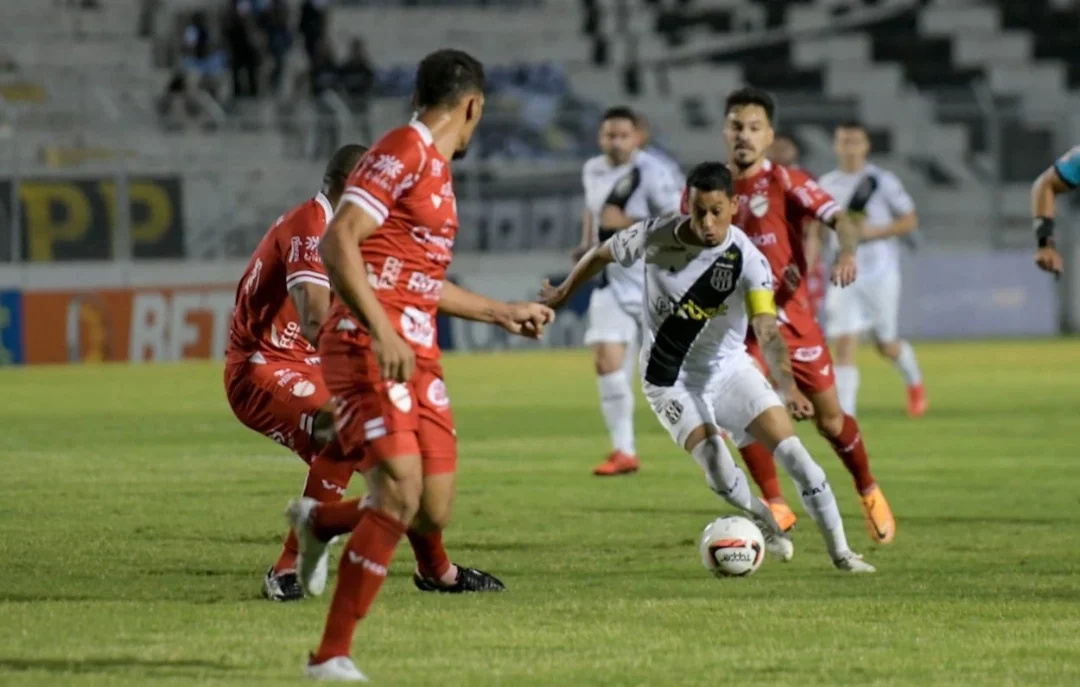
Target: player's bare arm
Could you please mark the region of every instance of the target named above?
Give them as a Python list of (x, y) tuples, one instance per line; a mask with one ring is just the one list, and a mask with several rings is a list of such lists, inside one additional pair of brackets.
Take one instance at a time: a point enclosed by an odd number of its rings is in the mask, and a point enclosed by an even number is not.
[(919, 224), (916, 211), (911, 211), (897, 218), (888, 225), (881, 227), (867, 226), (864, 221), (859, 223), (860, 228), (859, 235), (861, 242), (865, 243), (905, 235), (915, 230)]
[(583, 209), (581, 222), (582, 232), (582, 236), (579, 244), (574, 250), (571, 255), (573, 260), (576, 262), (590, 249), (595, 245), (592, 214), (587, 207)]
[(1070, 188), (1061, 177), (1055, 166), (1051, 166), (1038, 177), (1032, 186), (1031, 197), (1033, 224), (1038, 244), (1035, 260), (1037, 266), (1044, 271), (1057, 275), (1063, 272), (1063, 259), (1058, 250), (1053, 236), (1056, 211), (1056, 196), (1068, 192)]
[(640, 219), (633, 218), (626, 214), (622, 208), (615, 204), (608, 203), (604, 206), (601, 212), (600, 226), (602, 232), (616, 232), (620, 230), (625, 229), (640, 221)]
[(611, 248), (611, 239), (591, 249), (580, 259), (566, 279), (556, 287), (545, 279), (542, 285), (539, 299), (540, 303), (554, 310), (563, 307), (575, 291), (588, 281), (600, 274), (604, 267), (615, 261)]
[(524, 302), (508, 303), (491, 299), (446, 281), (443, 285), (438, 308), (441, 313), (459, 318), (498, 325), (511, 333), (529, 338), (538, 338), (542, 335), (544, 327), (554, 320), (555, 315), (551, 308), (538, 303)]
[(841, 210), (825, 223), (834, 229), (837, 235), (839, 246), (839, 252), (832, 269), (831, 282), (844, 288), (856, 280), (856, 253), (859, 242), (859, 226), (850, 213)]
[(297, 311), (302, 334), (306, 340), (314, 346), (317, 346), (318, 333), (330, 310), (330, 292), (328, 288), (311, 282), (302, 282), (289, 289), (289, 295)]
[(794, 378), (789, 351), (779, 331), (778, 320), (775, 314), (767, 313), (758, 313), (751, 318), (751, 325), (767, 365), (770, 376), (776, 383), (789, 411), (797, 421), (813, 417), (813, 405), (798, 389)]
[(320, 254), (335, 290), (352, 312), (364, 321), (370, 331), (383, 378), (403, 382), (411, 376), (415, 363), (415, 356), (412, 350), (396, 332), (367, 279), (366, 268), (359, 244), (374, 233), (378, 227), (376, 220), (358, 206), (350, 203), (341, 207), (335, 214), (320, 243)]

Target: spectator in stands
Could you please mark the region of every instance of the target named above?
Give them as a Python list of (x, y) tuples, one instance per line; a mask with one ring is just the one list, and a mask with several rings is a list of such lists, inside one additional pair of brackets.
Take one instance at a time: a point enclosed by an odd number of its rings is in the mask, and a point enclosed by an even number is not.
[(338, 146), (339, 132), (333, 103), (341, 84), (341, 73), (333, 49), (328, 40), (322, 40), (316, 45), (309, 74), (311, 94), (313, 98), (317, 115), (314, 143), (313, 157), (317, 159), (328, 157)]
[(225, 27), (225, 33), (233, 79), (233, 98), (258, 97), (259, 90), (261, 55), (256, 19), (257, 6), (253, 0), (230, 0)]
[(260, 16), (260, 23), (265, 35), (268, 51), (272, 64), (269, 79), (271, 88), (275, 93), (279, 90), (284, 72), (285, 58), (292, 45), (293, 38), (289, 20), (289, 8), (286, 0), (272, 0)]
[(327, 20), (327, 6), (330, 0), (304, 0), (300, 14), (298, 29), (303, 38), (306, 52), (310, 60), (314, 62), (317, 49), (326, 36)]
[(370, 100), (375, 84), (375, 70), (361, 38), (356, 37), (351, 41), (348, 55), (340, 67), (340, 87), (351, 111), (359, 117), (365, 138), (371, 141), (372, 133), (370, 123)]

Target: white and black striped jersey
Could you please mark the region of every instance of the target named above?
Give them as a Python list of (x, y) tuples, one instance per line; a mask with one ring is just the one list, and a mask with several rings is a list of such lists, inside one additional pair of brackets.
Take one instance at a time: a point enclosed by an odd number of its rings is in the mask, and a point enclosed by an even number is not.
[[(629, 216), (638, 220), (679, 211), (682, 187), (666, 163), (648, 152), (635, 151), (626, 165), (613, 166), (604, 154), (591, 158), (583, 166), (582, 177), (586, 206), (592, 217), (594, 240), (605, 241), (611, 236), (603, 232), (600, 223), (601, 212), (606, 204), (617, 205)], [(604, 269), (605, 287), (612, 289), (617, 301), (628, 309), (639, 311), (644, 274), (639, 265), (626, 266), (612, 265)]]
[(644, 318), (641, 370), (645, 381), (656, 386), (671, 386), (677, 383), (704, 383), (730, 358), (744, 353), (749, 315), (765, 313), (775, 314), (772, 272), (766, 259), (741, 229), (731, 225), (725, 241), (719, 246), (708, 248), (687, 245), (679, 239), (676, 230), (691, 219), (683, 214), (647, 220), (616, 234), (611, 243), (611, 251), (619, 265), (628, 266), (643, 258), (645, 262)]

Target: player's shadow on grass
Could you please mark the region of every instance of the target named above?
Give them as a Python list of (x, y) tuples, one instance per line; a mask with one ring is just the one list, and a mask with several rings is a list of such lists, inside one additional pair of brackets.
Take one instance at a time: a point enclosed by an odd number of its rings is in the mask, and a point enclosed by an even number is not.
[(224, 663), (201, 660), (158, 660), (133, 657), (93, 658), (83, 659), (56, 659), (42, 658), (38, 659), (8, 658), (0, 658), (0, 672), (6, 671), (17, 672), (39, 670), (58, 673), (104, 673), (130, 670), (134, 668), (165, 675), (193, 675), (212, 671), (229, 672), (238, 670), (238, 666), (232, 666)]

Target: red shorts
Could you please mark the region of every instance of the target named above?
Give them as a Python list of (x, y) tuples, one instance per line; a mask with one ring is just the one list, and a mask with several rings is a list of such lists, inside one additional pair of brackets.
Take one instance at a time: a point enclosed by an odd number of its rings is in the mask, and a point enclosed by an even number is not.
[(273, 439), (297, 453), (306, 463), (310, 463), (320, 449), (312, 437), (316, 414), (331, 400), (319, 367), (302, 363), (254, 363), (247, 361), (233, 361), (226, 364), (224, 378), (227, 399), (236, 417), (246, 426)]
[[(789, 350), (795, 381), (800, 390), (806, 394), (816, 394), (827, 390), (836, 385), (831, 355), (821, 328), (810, 313), (803, 309), (786, 306), (779, 312), (780, 332)], [(748, 352), (767, 370), (758, 343), (752, 335), (746, 341)]]
[(369, 345), (352, 332), (321, 336), (320, 351), (324, 379), (333, 397), (337, 436), (347, 459), (359, 461), (359, 470), (366, 471), (377, 463), (408, 455), (420, 455), (425, 475), (450, 473), (456, 471), (457, 451), (456, 433), (441, 366), (437, 360), (418, 359), (412, 378), (403, 384), (382, 380), (376, 358)]

